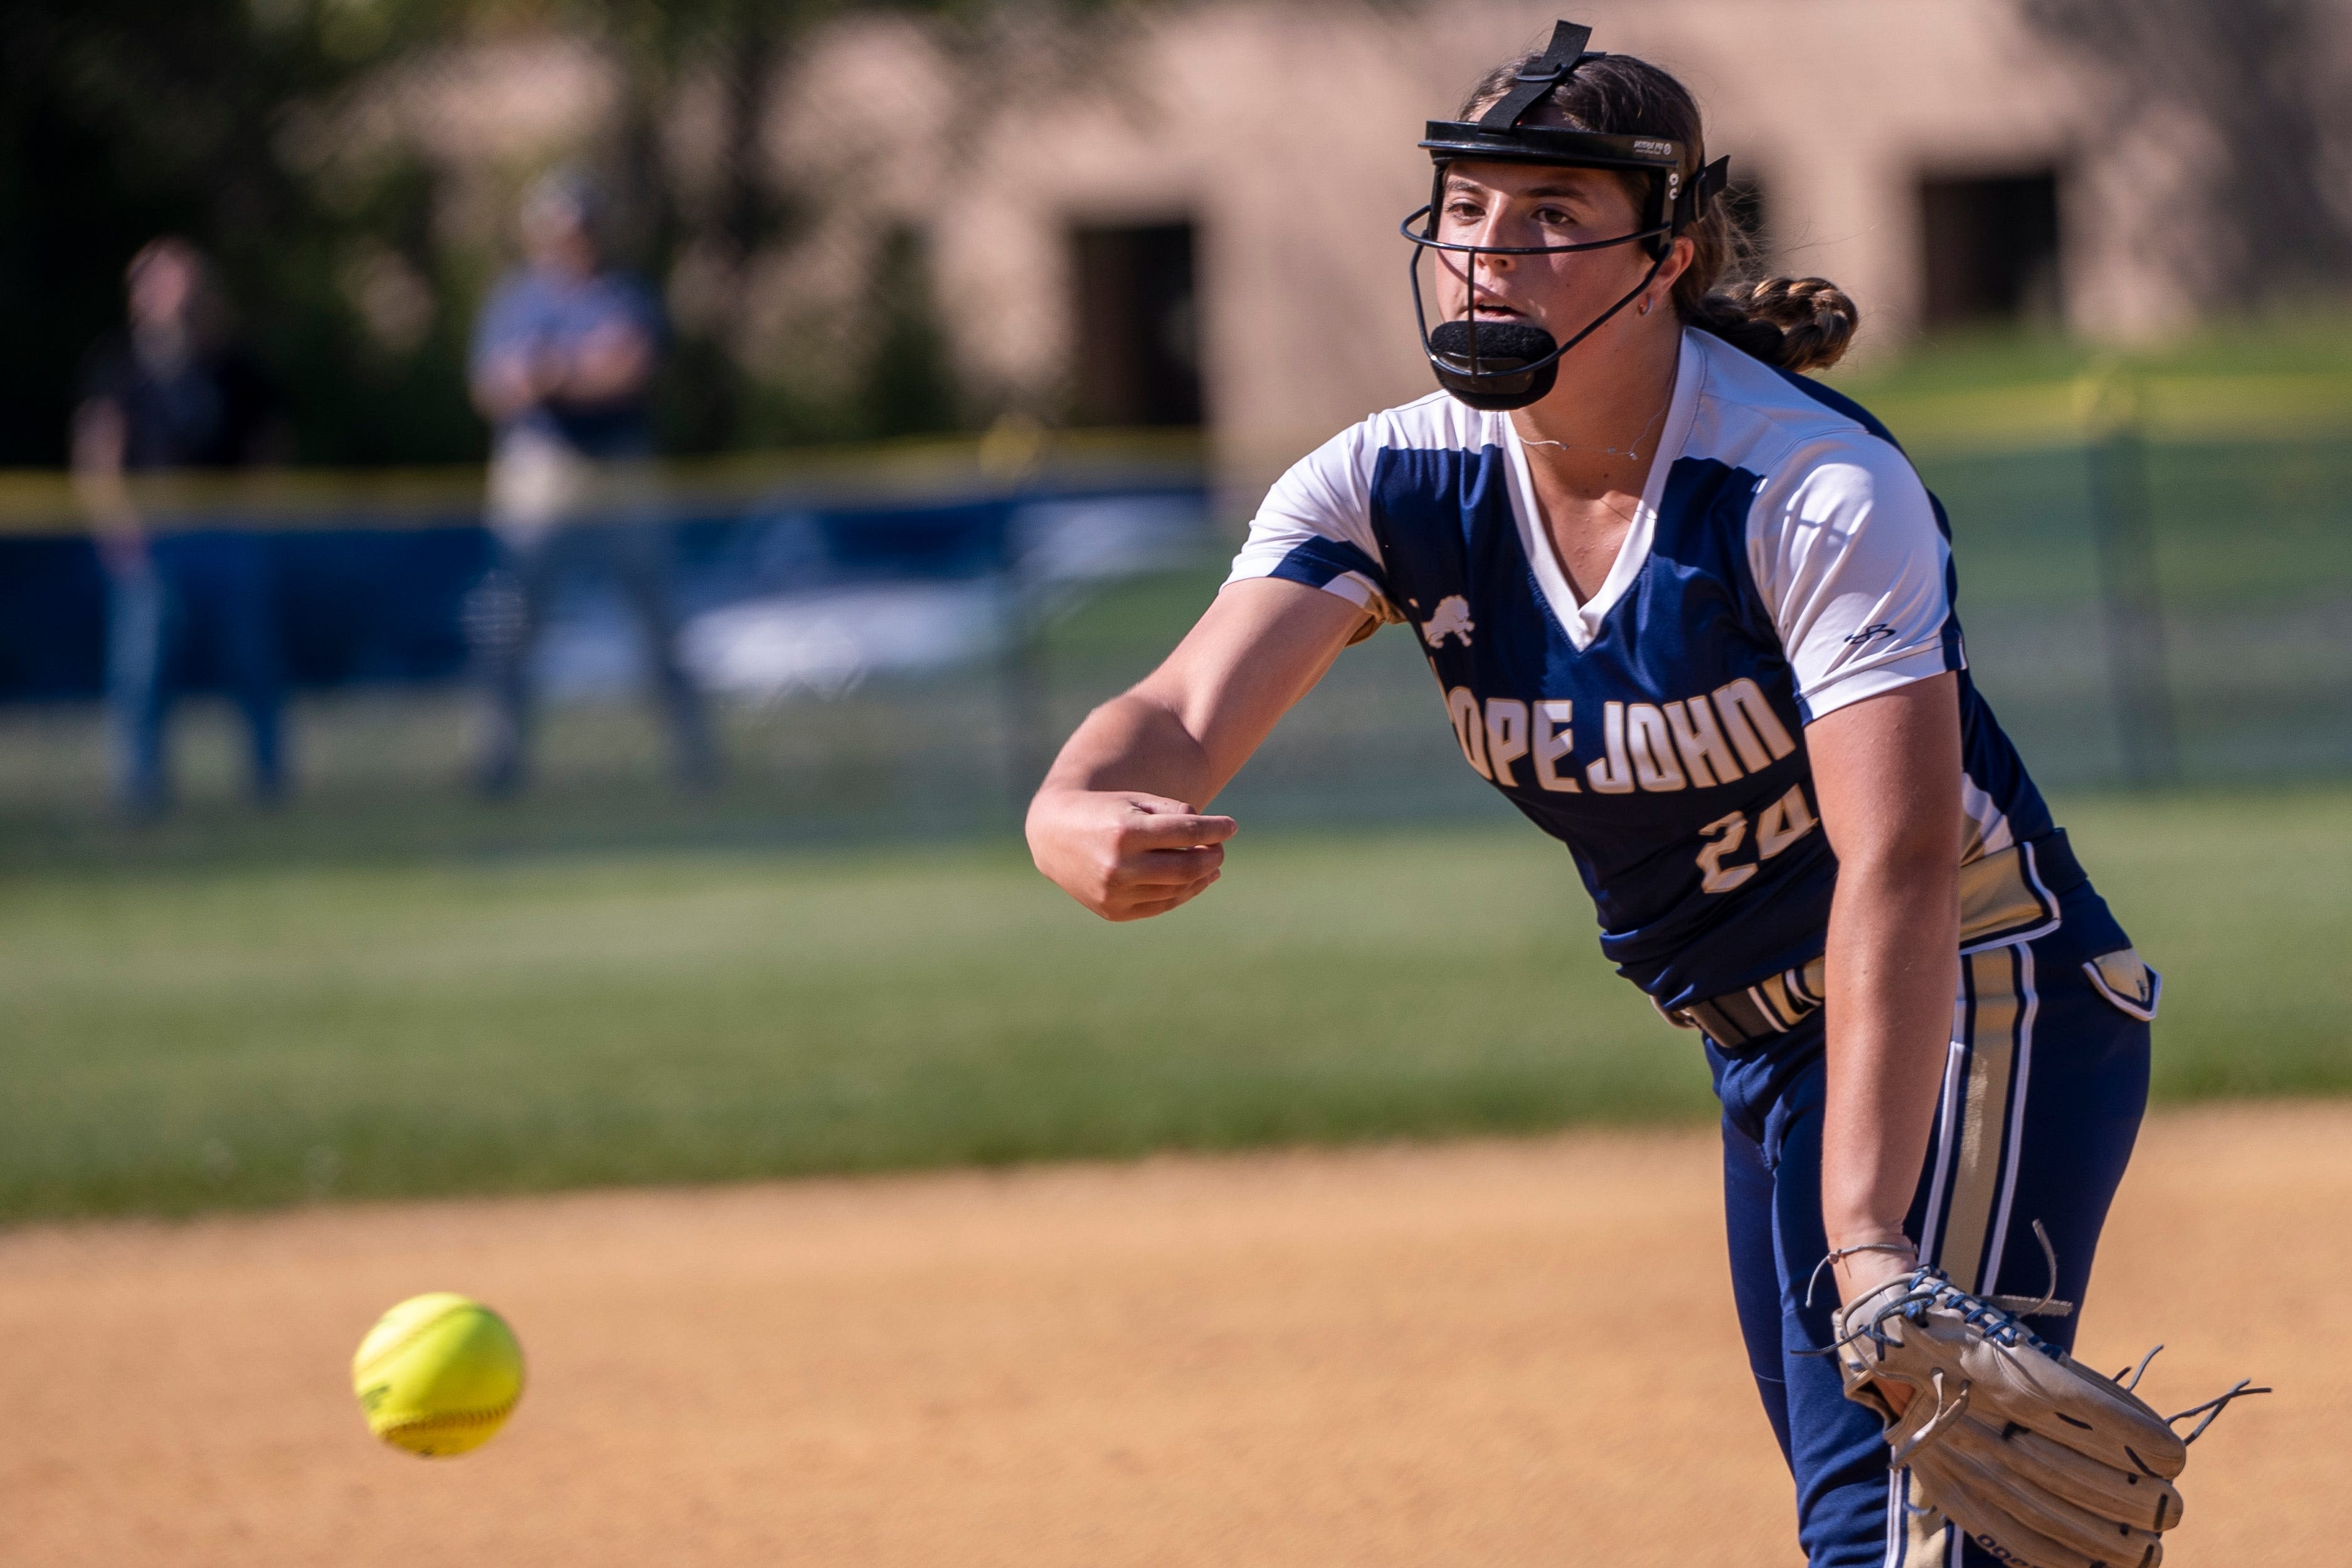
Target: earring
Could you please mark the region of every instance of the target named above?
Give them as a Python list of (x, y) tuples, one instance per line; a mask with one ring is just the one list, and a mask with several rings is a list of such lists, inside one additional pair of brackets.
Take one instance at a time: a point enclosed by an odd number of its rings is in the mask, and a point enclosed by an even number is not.
[(1654, 298), (1645, 296), (1640, 300), (1638, 308), (1639, 313), (1645, 316), (1651, 312), (1654, 302)]

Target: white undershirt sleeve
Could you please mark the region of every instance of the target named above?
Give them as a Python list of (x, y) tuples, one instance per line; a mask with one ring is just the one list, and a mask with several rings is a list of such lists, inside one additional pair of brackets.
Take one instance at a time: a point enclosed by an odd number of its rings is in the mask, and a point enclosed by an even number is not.
[(1390, 604), (1380, 548), (1371, 527), (1370, 510), (1371, 468), (1377, 454), (1368, 421), (1341, 433), (1293, 466), (1271, 489), (1252, 522), (1247, 540), (1234, 563), (1227, 583), (1274, 576), (1325, 590), (1370, 611), (1381, 622), (1402, 618)]
[(1748, 550), (1752, 574), (1795, 674), (1798, 697), (1806, 721), (1869, 697), (1964, 666), (1965, 659), (1948, 592), (1949, 550), (1927, 491), (1907, 460), (1891, 443), (1858, 432), (1808, 442), (1775, 466), (1749, 511)]

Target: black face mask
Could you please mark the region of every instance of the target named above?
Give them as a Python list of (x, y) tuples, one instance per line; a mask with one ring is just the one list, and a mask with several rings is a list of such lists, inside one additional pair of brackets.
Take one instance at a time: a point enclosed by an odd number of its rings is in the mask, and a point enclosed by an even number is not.
[[(1429, 121), (1422, 145), (1436, 163), (1431, 203), (1407, 216), (1400, 230), (1413, 247), (1409, 273), (1424, 354), (1444, 390), (1472, 407), (1504, 411), (1529, 405), (1552, 391), (1560, 358), (1647, 289), (1671, 253), (1674, 239), (1698, 216), (1727, 180), (1727, 158), (1706, 166), (1686, 186), (1682, 180), (1685, 149), (1675, 142), (1518, 123), (1584, 62), (1606, 57), (1584, 51), (1591, 28), (1560, 21), (1543, 57), (1519, 72), (1510, 91), (1476, 121)], [(1456, 161), (1483, 161), (1648, 173), (1654, 177), (1644, 226), (1623, 236), (1562, 246), (1493, 247), (1440, 240), (1435, 237), (1447, 168)], [(1420, 261), (1426, 249), (1465, 255), (1465, 276), (1475, 281), (1478, 255), (1533, 256), (1571, 253), (1645, 242), (1654, 259), (1640, 283), (1564, 342), (1530, 323), (1447, 321), (1431, 329), (1421, 288)]]
[(1425, 350), (1444, 388), (1474, 409), (1507, 410), (1527, 405), (1547, 396), (1557, 381), (1559, 360), (1565, 350), (1545, 328), (1524, 322), (1477, 323), (1465, 320), (1444, 321), (1425, 332)]

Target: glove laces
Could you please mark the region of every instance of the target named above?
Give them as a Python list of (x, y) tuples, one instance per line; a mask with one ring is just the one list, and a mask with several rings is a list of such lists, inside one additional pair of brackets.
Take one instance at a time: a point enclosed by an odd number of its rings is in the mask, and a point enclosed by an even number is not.
[[(2048, 1263), (2050, 1284), (2042, 1299), (1979, 1295), (1958, 1289), (1940, 1268), (1924, 1263), (1904, 1279), (1903, 1288), (1862, 1322), (1851, 1325), (1828, 1345), (1797, 1353), (1827, 1357), (1865, 1339), (1884, 1349), (1892, 1344), (1884, 1326), (1892, 1318), (1917, 1322), (1931, 1308), (1949, 1311), (1988, 1341), (2008, 1349), (2029, 1348), (2063, 1363), (2073, 1359), (2032, 1332), (2021, 1320), (2032, 1316), (2062, 1316), (2073, 1311), (2072, 1303), (2056, 1300), (2058, 1271), (2054, 1249), (2040, 1220), (2032, 1226)], [(1948, 1397), (1940, 1368), (1931, 1373), (1934, 1411), (1889, 1458), (1891, 1467), (1899, 1468), (1917, 1451), (1947, 1430), (1967, 1409), (1973, 1384), (1965, 1383)], [(2203, 1417), (2182, 1439), (2184, 1446), (2195, 1442), (2235, 1399), (2274, 1392), (2244, 1378), (2221, 1394), (2161, 1419), (2170, 1427), (2194, 1415)], [(1805, 1305), (1810, 1308), (1821, 1274), (1844, 1255), (1869, 1250), (1906, 1251), (1908, 1244), (1873, 1243), (1832, 1250), (1817, 1266), (1808, 1285)], [(2133, 1393), (2162, 1346), (2161, 1342), (2112, 1380), (2126, 1394)]]

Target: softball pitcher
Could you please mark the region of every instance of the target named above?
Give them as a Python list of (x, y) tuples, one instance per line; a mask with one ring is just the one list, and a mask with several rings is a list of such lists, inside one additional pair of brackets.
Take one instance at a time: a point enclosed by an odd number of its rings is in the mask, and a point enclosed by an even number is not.
[[(1603, 951), (1674, 1024), (1698, 1031), (1721, 1102), (1726, 1203), (1736, 1302), (1764, 1409), (1795, 1477), (1800, 1537), (1812, 1564), (2155, 1562), (2157, 1532), (2179, 1518), (2170, 1429), (2126, 1392), (2066, 1358), (2103, 1223), (2142, 1119), (2158, 984), (2095, 889), (1968, 672), (1947, 525), (1900, 448), (1867, 412), (1795, 373), (1834, 362), (1854, 331), (1855, 306), (1822, 279), (1735, 284), (1738, 245), (1690, 94), (1652, 64), (1584, 50), (1589, 29), (1563, 23), (1546, 51), (1500, 66), (1423, 142), (1436, 164), (1430, 205), (1406, 220), (1425, 352), (1444, 390), (1359, 423), (1295, 466), (1268, 494), (1225, 587), (1161, 668), (1082, 723), (1033, 802), (1027, 833), (1039, 868), (1093, 911), (1118, 921), (1164, 913), (1215, 882), (1234, 820), (1202, 810), (1345, 647), (1395, 621), (1420, 638), (1465, 763), (1569, 851), (1598, 910)], [(1956, 1457), (2000, 1405), (1986, 1359), (2089, 1388), (2084, 1404), (1992, 1420), (1990, 1503), (1912, 1456)], [(2074, 1461), (2024, 1458), (2019, 1445), (2101, 1426), (2105, 1471), (2025, 1496)], [(1959, 1357), (1949, 1381), (1917, 1360), (1947, 1341)]]

